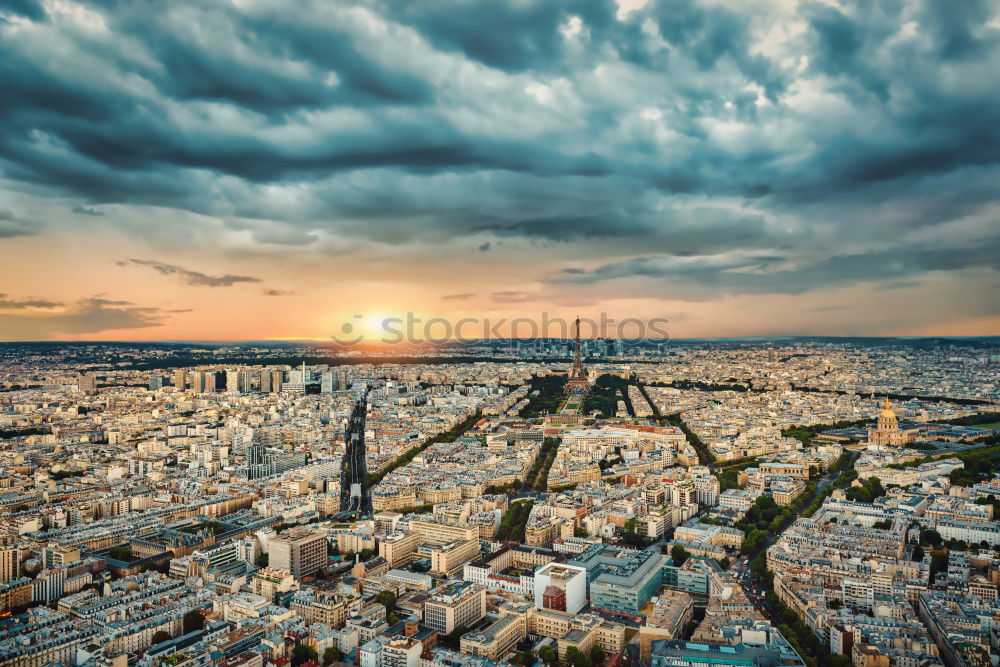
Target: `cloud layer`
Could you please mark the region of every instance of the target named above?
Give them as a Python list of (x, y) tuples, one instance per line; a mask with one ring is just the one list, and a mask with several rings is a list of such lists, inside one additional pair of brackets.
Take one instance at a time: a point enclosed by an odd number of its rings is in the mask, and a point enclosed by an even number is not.
[[(869, 283), (884, 290), (916, 285), (944, 273), (995, 286), (1000, 246), (1000, 117), (996, 72), (1000, 71), (1000, 8), (988, 0), (813, 1), (659, 0), (628, 7), (609, 0), (294, 2), (255, 0), (226, 4), (178, 0), (166, 3), (23, 0), (0, 9), (0, 187), (65, 211), (41, 225), (28, 213), (0, 210), (0, 243), (83, 225), (193, 252), (213, 249), (230, 260), (272, 254), (290, 263), (316, 257), (407, 264), (419, 282), (428, 256), (457, 275), (480, 277), (481, 283), (442, 288), (440, 302), (483, 305), (532, 302), (542, 293), (561, 303), (579, 303), (583, 294), (702, 301), (742, 295), (814, 295), (806, 310), (828, 290)], [(194, 287), (259, 282), (255, 269), (212, 275), (155, 259), (125, 260)], [(481, 272), (500, 262), (511, 277), (506, 285)], [(260, 296), (286, 296), (290, 290), (268, 288)]]

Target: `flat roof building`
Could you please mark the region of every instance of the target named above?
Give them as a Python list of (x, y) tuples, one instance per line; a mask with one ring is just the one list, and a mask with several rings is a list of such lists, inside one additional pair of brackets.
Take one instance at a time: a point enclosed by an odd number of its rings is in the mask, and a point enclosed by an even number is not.
[(313, 531), (306, 527), (285, 531), (281, 536), (270, 539), (268, 544), (269, 564), (270, 568), (288, 570), (298, 580), (314, 574), (326, 564), (328, 555), (327, 538), (324, 533)]

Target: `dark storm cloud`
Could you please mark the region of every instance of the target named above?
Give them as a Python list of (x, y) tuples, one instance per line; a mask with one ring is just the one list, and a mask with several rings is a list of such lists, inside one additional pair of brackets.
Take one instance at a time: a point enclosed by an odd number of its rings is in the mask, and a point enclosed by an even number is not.
[[(778, 241), (783, 233), (768, 230), (762, 215), (702, 207), (681, 210), (667, 209), (654, 213), (633, 207), (626, 211), (613, 210), (597, 215), (573, 216), (557, 216), (519, 220), (509, 223), (482, 227), (499, 236), (510, 236), (566, 243), (593, 240), (606, 242), (611, 239), (640, 241), (647, 249), (669, 250), (674, 255), (686, 255), (710, 253), (734, 247), (766, 247)], [(711, 235), (706, 233), (706, 228), (713, 230)]]
[(688, 285), (697, 288), (708, 286), (728, 294), (799, 294), (829, 287), (841, 287), (861, 282), (890, 280), (898, 284), (906, 278), (931, 272), (976, 269), (1000, 270), (1000, 237), (985, 243), (949, 248), (913, 246), (846, 255), (837, 255), (821, 261), (799, 267), (786, 267), (776, 258), (753, 256), (745, 258), (679, 258), (671, 256), (647, 256), (603, 265), (589, 272), (567, 274), (554, 278), (552, 282), (587, 284), (625, 278), (651, 278), (662, 279), (683, 292)]
[(578, 16), (592, 29), (602, 34), (615, 20), (618, 5), (612, 0), (547, 0), (543, 2), (518, 2), (512, 3), (492, 2), (472, 3), (459, 0), (428, 0), (424, 2), (410, 2), (406, 0), (392, 0), (384, 4), (393, 18), (416, 28), (439, 48), (457, 51), (488, 66), (511, 71), (521, 71), (554, 66), (564, 57), (562, 29), (571, 17)]
[(3, 14), (8, 13), (14, 16), (18, 16), (34, 20), (41, 20), (45, 18), (46, 14), (41, 4), (38, 0), (5, 0), (0, 7), (0, 21), (5, 20)]
[(780, 67), (763, 55), (753, 52), (751, 34), (751, 17), (720, 5), (701, 5), (685, 0), (661, 0), (650, 5), (661, 35), (675, 48), (685, 53), (704, 71), (712, 70), (720, 61), (726, 60), (738, 69), (747, 79), (761, 85), (772, 102), (786, 85), (786, 78)]
[[(986, 0), (819, 3), (729, 3), (661, 0), (621, 15), (614, 0), (320, 2), (221, 4), (193, 2), (47, 4), (19, 0), (0, 7), (0, 170), (8, 182), (89, 203), (71, 209), (80, 216), (99, 214), (108, 203), (108, 223), (136, 228), (129, 206), (166, 207), (211, 217), (271, 252), (298, 245), (313, 252), (331, 238), (387, 244), (450, 244), (513, 256), (526, 245), (546, 248), (555, 263), (598, 266), (561, 280), (598, 281), (621, 274), (697, 285), (693, 292), (811, 290), (858, 280), (913, 280), (922, 272), (996, 267), (967, 252), (972, 240), (995, 238), (1000, 156), (1000, 113), (995, 86), (1000, 57), (997, 5)], [(161, 262), (135, 261), (198, 286), (257, 281), (247, 276), (210, 276)], [(948, 226), (938, 251), (971, 261), (953, 264), (927, 256), (926, 241), (900, 239), (909, 232)], [(0, 238), (37, 234), (35, 223), (0, 215)], [(878, 270), (852, 262), (870, 254), (889, 263)], [(684, 257), (684, 278), (674, 274)]]
[(149, 267), (164, 275), (175, 275), (181, 278), (184, 283), (193, 286), (226, 287), (239, 283), (249, 283), (260, 282), (259, 278), (247, 276), (231, 275), (213, 276), (182, 267), (153, 260), (135, 259), (131, 259), (118, 262), (120, 266), (135, 265)]
[(553, 216), (555, 217), (526, 219), (517, 221), (510, 224), (496, 227), (490, 230), (502, 236), (518, 236), (539, 237), (557, 241), (570, 241), (582, 238), (601, 238), (623, 234), (642, 234), (650, 231), (647, 225), (642, 224), (630, 226), (622, 223), (618, 216)]

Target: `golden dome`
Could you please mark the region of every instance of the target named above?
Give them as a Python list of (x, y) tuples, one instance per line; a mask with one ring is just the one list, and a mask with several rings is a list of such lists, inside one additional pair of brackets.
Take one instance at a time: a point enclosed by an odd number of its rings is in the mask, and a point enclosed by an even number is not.
[(879, 415), (881, 419), (882, 418), (890, 418), (895, 419), (896, 415), (892, 409), (891, 410), (890, 403), (888, 397), (886, 397), (883, 408)]

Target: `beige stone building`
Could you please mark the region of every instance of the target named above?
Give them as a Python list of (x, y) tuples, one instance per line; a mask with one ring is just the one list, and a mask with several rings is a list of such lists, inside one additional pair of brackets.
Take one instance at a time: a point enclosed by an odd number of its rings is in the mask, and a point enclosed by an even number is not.
[(426, 625), (440, 633), (448, 634), (458, 627), (471, 627), (485, 617), (486, 609), (486, 590), (478, 585), (457, 580), (435, 590), (427, 600), (424, 607), (424, 621)]
[(291, 529), (270, 540), (268, 545), (269, 559), (269, 566), (274, 569), (282, 569), (287, 570), (298, 580), (314, 574), (327, 563), (328, 551), (326, 534), (304, 526), (299, 528)]
[(884, 446), (894, 446), (899, 447), (914, 442), (918, 430), (899, 430), (897, 417), (891, 406), (888, 398), (886, 398), (881, 412), (879, 413), (876, 428), (868, 430), (868, 437), (867, 441), (869, 445)]

